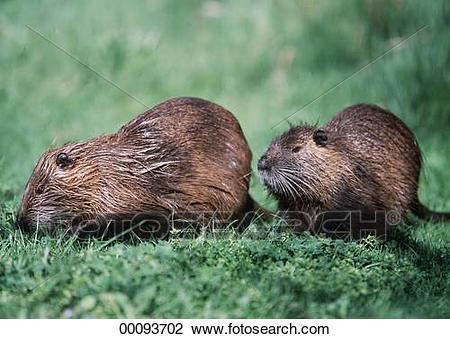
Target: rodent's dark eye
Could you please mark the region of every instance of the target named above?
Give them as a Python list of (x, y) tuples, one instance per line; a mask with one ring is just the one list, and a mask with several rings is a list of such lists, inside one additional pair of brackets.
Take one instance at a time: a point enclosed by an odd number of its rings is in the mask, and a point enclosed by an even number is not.
[(328, 139), (327, 135), (325, 131), (319, 129), (314, 132), (313, 139), (316, 144), (320, 146), (325, 146), (327, 143)]
[(301, 149), (301, 147), (300, 146), (296, 146), (292, 148), (292, 152), (294, 153), (298, 153)]
[(72, 164), (73, 162), (73, 161), (69, 156), (67, 153), (59, 153), (56, 158), (56, 162), (57, 166), (61, 168), (65, 168)]

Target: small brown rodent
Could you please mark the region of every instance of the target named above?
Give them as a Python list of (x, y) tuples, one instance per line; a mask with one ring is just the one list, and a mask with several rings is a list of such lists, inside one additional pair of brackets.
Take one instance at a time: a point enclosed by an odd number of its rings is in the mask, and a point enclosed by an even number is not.
[(140, 237), (147, 231), (162, 237), (173, 225), (193, 223), (198, 224), (221, 224), (243, 219), (246, 213), (253, 210), (254, 204), (248, 192), (251, 169), (251, 153), (238, 121), (229, 111), (214, 103), (196, 98), (174, 98), (157, 105), (123, 126), (117, 133), (98, 137), (84, 142), (69, 144), (48, 151), (39, 159), (27, 184), (17, 218), (17, 224), (24, 230), (35, 230), (40, 227), (53, 230), (62, 223), (67, 229), (104, 234), (106, 229), (114, 234), (138, 225)]
[(450, 214), (431, 212), (418, 201), (418, 184), (421, 165), (421, 156), (419, 147), (413, 134), (404, 123), (393, 114), (375, 105), (359, 104), (347, 108), (340, 112), (323, 127), (319, 127), (305, 124), (294, 127), (275, 139), (258, 163), (258, 173), (269, 191), (278, 199), (280, 210), (289, 212), (286, 216), (298, 231), (328, 232), (340, 237), (360, 237), (368, 233), (376, 233), (383, 236), (395, 225), (407, 220), (409, 211), (421, 218), (432, 220), (444, 220), (450, 218)]

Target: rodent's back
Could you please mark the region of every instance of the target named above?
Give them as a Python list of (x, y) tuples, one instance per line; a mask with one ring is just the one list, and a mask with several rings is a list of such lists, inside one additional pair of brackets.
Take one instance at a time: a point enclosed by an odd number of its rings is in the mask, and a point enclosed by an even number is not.
[(416, 200), (421, 163), (420, 149), (413, 134), (403, 122), (392, 113), (376, 105), (360, 104), (348, 107), (339, 113), (325, 125), (325, 130), (329, 131), (330, 135), (334, 135), (342, 145), (343, 150), (355, 165), (359, 175), (365, 176), (365, 182), (370, 182), (375, 185), (373, 194), (379, 198), (381, 203), (399, 210), (412, 209), (411, 203)]
[[(226, 212), (244, 204), (248, 196), (248, 188), (250, 175), (251, 153), (238, 121), (229, 111), (217, 104), (198, 98), (174, 98), (166, 101), (145, 112), (121, 128), (118, 134), (119, 138), (132, 142), (140, 142), (150, 138), (158, 150), (158, 155), (166, 162), (173, 162), (170, 167), (171, 176), (166, 177), (169, 181), (167, 186), (176, 186), (176, 190), (183, 194), (178, 194), (176, 199), (185, 198), (188, 205), (202, 210), (207, 209), (218, 209)], [(180, 205), (184, 204), (180, 201), (176, 201)]]

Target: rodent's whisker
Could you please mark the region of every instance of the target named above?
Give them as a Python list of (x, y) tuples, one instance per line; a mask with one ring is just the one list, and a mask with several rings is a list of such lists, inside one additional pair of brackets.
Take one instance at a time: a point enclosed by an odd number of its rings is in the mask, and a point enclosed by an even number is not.
[(283, 169), (279, 170), (284, 172), (284, 177), (288, 180), (289, 180), (299, 189), (300, 189), (305, 196), (308, 197), (312, 198), (311, 194), (306, 191), (301, 185), (306, 186), (309, 190), (309, 192), (314, 192), (312, 187), (304, 180), (299, 176), (294, 176), (295, 171), (287, 171)]
[[(284, 176), (286, 180), (287, 181), (299, 189), (302, 194), (298, 194), (297, 195), (302, 201), (303, 199), (302, 195), (303, 195), (307, 198), (312, 198), (308, 192), (302, 187), (303, 182), (297, 178), (292, 175), (288, 173), (284, 173)], [(298, 182), (296, 181), (300, 181), (300, 183)]]

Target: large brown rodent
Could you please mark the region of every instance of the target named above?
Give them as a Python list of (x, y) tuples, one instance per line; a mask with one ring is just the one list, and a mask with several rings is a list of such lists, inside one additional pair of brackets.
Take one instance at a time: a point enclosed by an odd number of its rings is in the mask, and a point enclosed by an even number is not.
[(176, 98), (164, 102), (147, 111), (122, 127), (117, 133), (99, 137), (85, 142), (70, 144), (48, 151), (39, 159), (27, 184), (17, 218), (17, 225), (26, 230), (35, 230), (40, 227), (54, 229), (60, 224), (67, 228), (103, 234), (106, 228), (114, 234), (133, 227), (140, 236), (147, 232), (161, 237), (174, 225), (191, 223), (204, 225), (221, 224), (243, 219), (246, 213), (253, 210), (254, 204), (248, 192), (251, 169), (251, 153), (239, 124), (235, 117), (223, 107), (208, 101), (196, 98)]
[(437, 220), (450, 219), (450, 214), (431, 212), (418, 201), (418, 184), (421, 165), (421, 156), (419, 147), (412, 133), (404, 123), (393, 114), (375, 105), (359, 104), (347, 108), (340, 112), (323, 127), (319, 127), (305, 124), (294, 127), (275, 139), (259, 161), (258, 166), (259, 175), (268, 189), (278, 200), (280, 210), (290, 212), (286, 215), (298, 231), (309, 230), (316, 232), (329, 232), (337, 236), (349, 236), (359, 237), (369, 233), (385, 234), (395, 225), (405, 221), (408, 213), (412, 212), (422, 219)]

